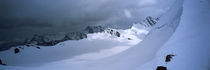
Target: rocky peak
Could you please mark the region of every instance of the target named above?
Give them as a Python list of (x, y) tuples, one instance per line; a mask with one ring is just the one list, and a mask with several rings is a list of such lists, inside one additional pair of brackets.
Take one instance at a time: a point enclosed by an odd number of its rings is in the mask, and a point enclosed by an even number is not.
[(85, 28), (85, 32), (90, 33), (95, 33), (102, 32), (106, 29), (101, 26), (88, 26)]
[(150, 27), (154, 25), (158, 22), (159, 18), (154, 18), (150, 16), (146, 17), (146, 19), (139, 23), (146, 27)]
[(112, 29), (106, 29), (105, 31), (110, 34), (113, 35), (117, 36), (118, 37), (122, 36), (119, 34), (121, 33), (116, 30)]
[(35, 34), (31, 39), (27, 40), (25, 40), (25, 44), (37, 45), (50, 46), (54, 45), (60, 42), (62, 42), (68, 40), (78, 40), (82, 39), (87, 38), (87, 35), (85, 33), (79, 32), (69, 32), (71, 33), (61, 34), (47, 34), (39, 35)]
[[(121, 37), (120, 31), (119, 33), (117, 30), (109, 28), (105, 28), (101, 26), (87, 26), (83, 31), (77, 32), (62, 33), (54, 34), (44, 34), (40, 35), (36, 34), (31, 38), (26, 38), (24, 42), (11, 42), (4, 44), (0, 44), (0, 46), (4, 46), (4, 47), (0, 49), (0, 51), (9, 49), (10, 48), (13, 46), (26, 45), (30, 46), (31, 45), (35, 45), (48, 46), (52, 46), (57, 44), (58, 43), (69, 40), (78, 40), (82, 39), (87, 38), (87, 34), (96, 33), (103, 32), (108, 33), (115, 36), (120, 37)], [(159, 19), (160, 18), (154, 18), (149, 16), (147, 17), (146, 18), (146, 19), (139, 23), (142, 25), (146, 27), (149, 27), (155, 25)]]

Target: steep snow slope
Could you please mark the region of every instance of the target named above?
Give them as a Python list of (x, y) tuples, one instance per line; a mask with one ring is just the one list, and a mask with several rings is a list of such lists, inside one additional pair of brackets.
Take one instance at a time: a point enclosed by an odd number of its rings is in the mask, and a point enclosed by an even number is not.
[[(210, 27), (209, 29), (210, 23), (209, 19), (210, 17), (210, 5), (207, 1), (209, 0), (185, 0), (183, 7), (184, 8), (183, 13), (179, 27), (178, 26), (177, 30), (172, 37), (162, 48), (157, 55), (160, 61), (159, 61), (158, 65), (160, 65), (167, 66), (169, 70), (209, 70), (209, 55), (210, 39)], [(176, 55), (172, 60), (172, 61), (167, 64), (164, 63), (165, 57), (168, 54), (172, 54)]]

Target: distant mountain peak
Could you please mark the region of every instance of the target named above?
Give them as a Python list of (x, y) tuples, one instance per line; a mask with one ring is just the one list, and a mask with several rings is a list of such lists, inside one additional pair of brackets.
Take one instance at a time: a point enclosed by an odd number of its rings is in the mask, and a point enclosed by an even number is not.
[[(25, 45), (29, 45), (27, 46), (33, 45), (48, 46), (52, 46), (57, 44), (61, 42), (63, 42), (69, 40), (79, 40), (84, 39), (88, 37), (87, 34), (100, 33), (107, 33), (113, 36), (120, 37), (121, 37), (121, 33), (119, 32), (115, 29), (110, 28), (106, 28), (102, 26), (87, 26), (85, 29), (79, 32), (70, 32), (66, 33), (50, 34), (44, 34), (40, 35), (38, 34), (34, 34), (32, 38), (26, 38), (24, 42), (12, 42), (4, 44), (1, 44), (0, 46), (4, 47), (2, 48), (0, 48), (0, 51), (7, 50), (12, 47), (14, 46)], [(146, 19), (138, 23), (139, 24), (143, 26), (144, 27), (150, 27), (156, 24), (159, 19), (160, 18), (154, 18), (150, 16), (149, 16), (147, 17), (146, 18)]]

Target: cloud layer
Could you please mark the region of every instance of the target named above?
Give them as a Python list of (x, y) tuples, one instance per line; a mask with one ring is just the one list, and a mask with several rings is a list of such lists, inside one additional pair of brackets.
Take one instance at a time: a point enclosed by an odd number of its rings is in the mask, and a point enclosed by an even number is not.
[(33, 34), (42, 33), (50, 33), (65, 32), (78, 31), (83, 29), (87, 26), (90, 25), (101, 25), (113, 27), (126, 28), (126, 27), (131, 26), (131, 23), (136, 22), (140, 20), (149, 15), (152, 16), (160, 16), (160, 14), (164, 12), (167, 6), (163, 5), (157, 5), (164, 1), (165, 2), (172, 2), (173, 0), (166, 1), (162, 0), (107, 0), (0, 0), (0, 35), (1, 33), (0, 38), (1, 41), (22, 40), (23, 38), (32, 36)]

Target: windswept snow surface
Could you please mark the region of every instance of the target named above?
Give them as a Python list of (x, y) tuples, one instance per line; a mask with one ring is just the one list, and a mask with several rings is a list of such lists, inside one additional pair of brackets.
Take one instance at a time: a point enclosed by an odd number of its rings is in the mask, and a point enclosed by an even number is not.
[[(167, 66), (169, 70), (210, 70), (209, 61), (209, 56), (210, 56), (208, 51), (210, 50), (209, 48), (210, 46), (210, 30), (210, 19), (209, 21), (210, 15), (210, 4), (208, 1), (210, 0), (185, 0), (184, 2), (183, 9), (183, 14), (181, 17), (181, 21), (179, 26), (177, 29), (177, 30), (169, 41), (162, 47), (157, 56), (157, 57), (159, 61), (158, 65)], [(176, 55), (172, 60), (172, 61), (167, 64), (164, 63), (165, 57), (168, 54), (172, 54)]]

